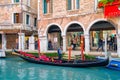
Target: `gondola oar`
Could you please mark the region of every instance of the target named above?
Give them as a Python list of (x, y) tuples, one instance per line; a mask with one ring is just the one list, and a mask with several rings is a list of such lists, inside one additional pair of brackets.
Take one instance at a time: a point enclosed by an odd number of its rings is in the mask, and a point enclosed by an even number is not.
[(84, 48), (84, 38), (82, 34), (81, 39), (81, 46), (80, 44), (81, 48), (81, 57), (83, 61), (85, 60), (84, 53), (83, 54)]

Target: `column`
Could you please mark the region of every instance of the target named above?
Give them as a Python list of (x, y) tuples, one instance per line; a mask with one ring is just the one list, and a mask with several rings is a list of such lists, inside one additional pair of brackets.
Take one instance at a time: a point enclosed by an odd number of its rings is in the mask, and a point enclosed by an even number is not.
[(5, 50), (6, 48), (6, 35), (4, 34), (2, 34), (2, 50)]
[(29, 36), (29, 50), (35, 50), (35, 40), (33, 34), (30, 38)]
[(117, 53), (120, 58), (120, 33), (118, 33), (117, 36)]
[(2, 35), (2, 49), (0, 51), (0, 57), (6, 57), (5, 51), (6, 47), (6, 37), (4, 33), (0, 34)]
[(25, 42), (24, 44), (25, 40), (25, 34), (23, 33), (18, 33), (19, 37), (19, 50), (24, 50), (25, 45), (24, 47)]
[(40, 0), (38, 0), (38, 20), (40, 20)]
[(119, 29), (120, 25), (120, 17), (118, 21), (118, 27), (117, 25), (118, 29), (115, 31), (117, 31), (116, 35), (117, 39), (117, 53), (120, 58), (120, 27)]
[(90, 51), (90, 39), (89, 41), (90, 37), (89, 39), (89, 34), (85, 34), (84, 36), (85, 40), (85, 51), (86, 53)]
[(105, 42), (104, 49), (105, 53), (105, 57), (109, 56), (107, 54), (107, 33), (105, 33), (104, 36)]
[(63, 52), (66, 52), (66, 35), (64, 35), (62, 36), (63, 40)]
[(40, 43), (40, 51), (43, 52), (47, 52), (48, 47), (48, 43), (47, 36), (41, 36), (39, 37)]

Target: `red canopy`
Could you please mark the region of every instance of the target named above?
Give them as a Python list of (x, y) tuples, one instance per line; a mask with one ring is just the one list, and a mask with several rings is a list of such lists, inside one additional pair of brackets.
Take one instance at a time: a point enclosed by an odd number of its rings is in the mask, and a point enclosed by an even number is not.
[(99, 2), (98, 6), (99, 8), (104, 7), (104, 17), (107, 17), (105, 18), (110, 17), (115, 17), (120, 15), (120, 0), (114, 0), (114, 2), (109, 2), (106, 4), (105, 4), (101, 2)]
[(118, 4), (105, 6), (104, 12), (104, 16), (107, 17), (115, 17), (120, 15), (120, 3)]

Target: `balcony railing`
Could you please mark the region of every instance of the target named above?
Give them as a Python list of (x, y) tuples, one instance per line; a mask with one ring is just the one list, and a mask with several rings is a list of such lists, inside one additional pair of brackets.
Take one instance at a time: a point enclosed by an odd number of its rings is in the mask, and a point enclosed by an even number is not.
[(18, 24), (3, 24), (5, 25), (1, 24), (0, 25), (0, 29), (3, 30), (5, 29), (10, 30), (16, 29), (21, 30), (27, 30), (32, 31), (33, 30), (37, 30), (37, 27), (32, 26), (24, 25), (20, 23), (16, 23)]

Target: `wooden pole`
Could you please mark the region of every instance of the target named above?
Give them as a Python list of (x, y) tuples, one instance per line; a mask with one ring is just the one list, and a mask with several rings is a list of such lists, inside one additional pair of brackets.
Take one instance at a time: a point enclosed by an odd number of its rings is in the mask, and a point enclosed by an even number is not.
[(41, 54), (40, 53), (40, 39), (38, 39), (38, 52), (39, 58)]
[(84, 38), (82, 34), (81, 39), (81, 46), (80, 44), (81, 50), (81, 57), (83, 61), (85, 60), (83, 50), (84, 52)]
[(71, 52), (72, 48), (70, 46), (68, 56), (68, 61), (72, 60), (71, 59)]

